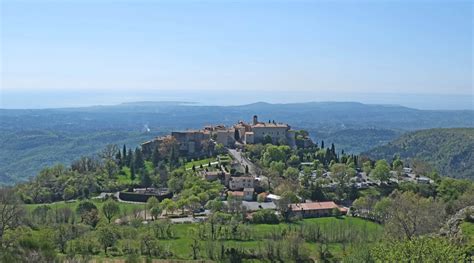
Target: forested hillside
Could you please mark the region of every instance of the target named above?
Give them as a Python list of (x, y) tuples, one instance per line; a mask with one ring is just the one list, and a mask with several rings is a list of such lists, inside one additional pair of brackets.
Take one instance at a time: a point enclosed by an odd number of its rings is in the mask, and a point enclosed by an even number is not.
[(383, 158), (391, 160), (394, 155), (399, 154), (402, 159), (417, 160), (425, 161), (431, 165), (442, 175), (459, 178), (469, 178), (474, 179), (474, 128), (454, 128), (450, 129), (431, 129), (418, 131), (405, 134), (396, 140), (386, 145), (377, 147), (365, 153), (372, 158)]
[(404, 132), (437, 127), (473, 127), (474, 111), (428, 111), (390, 105), (370, 105), (352, 102), (321, 102), (282, 104), (256, 103), (247, 105), (231, 106), (207, 106), (177, 102), (139, 102), (108, 106), (99, 106), (79, 108), (28, 110), (0, 110), (0, 184), (13, 184), (35, 175), (43, 167), (58, 163), (68, 164), (77, 156), (94, 154), (108, 144), (126, 144), (133, 149), (144, 141), (173, 130), (195, 129), (211, 124), (220, 124), (231, 125), (240, 120), (249, 121), (255, 113), (262, 120), (269, 119), (288, 123), (295, 129), (306, 129), (312, 138), (319, 143), (323, 140), (329, 145), (333, 143), (340, 149), (350, 153), (359, 153), (391, 141)]

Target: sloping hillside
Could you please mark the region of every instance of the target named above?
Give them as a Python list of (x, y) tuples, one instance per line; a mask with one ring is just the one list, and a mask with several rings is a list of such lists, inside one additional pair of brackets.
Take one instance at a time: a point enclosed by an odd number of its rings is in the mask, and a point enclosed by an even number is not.
[(439, 171), (441, 175), (459, 178), (469, 178), (474, 179), (474, 128), (452, 128), (448, 129), (430, 129), (407, 133), (394, 141), (386, 145), (377, 147), (366, 153), (369, 157), (378, 158), (392, 159), (394, 154), (398, 154), (404, 159), (417, 159), (425, 161), (429, 163)]

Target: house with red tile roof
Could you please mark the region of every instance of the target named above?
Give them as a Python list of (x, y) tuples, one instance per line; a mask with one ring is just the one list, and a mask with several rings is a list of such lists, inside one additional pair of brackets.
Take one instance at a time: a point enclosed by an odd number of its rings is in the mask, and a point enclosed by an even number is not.
[(318, 202), (300, 203), (290, 204), (290, 211), (292, 215), (304, 218), (314, 217), (329, 216), (333, 215), (333, 210), (338, 209), (341, 214), (347, 214), (347, 209), (343, 207), (339, 206), (332, 201), (327, 201), (325, 202)]

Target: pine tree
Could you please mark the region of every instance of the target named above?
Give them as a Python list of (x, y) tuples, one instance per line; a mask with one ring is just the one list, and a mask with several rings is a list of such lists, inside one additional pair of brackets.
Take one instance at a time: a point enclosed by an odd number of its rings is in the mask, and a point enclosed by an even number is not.
[(116, 159), (116, 161), (120, 168), (123, 166), (123, 159), (120, 151), (118, 151), (115, 157)]
[(155, 148), (152, 154), (152, 157), (151, 157), (153, 165), (155, 168), (158, 167), (158, 166), (160, 159), (161, 156), (160, 155), (158, 147), (155, 147)]
[(140, 181), (141, 179), (141, 184), (142, 186), (147, 188), (151, 186), (152, 185), (152, 181), (150, 176), (146, 170), (144, 169), (142, 169), (141, 172)]
[(127, 151), (125, 143), (123, 146), (122, 155), (124, 161), (128, 160), (127, 159)]
[(134, 166), (139, 170), (141, 170), (144, 166), (144, 161), (143, 156), (141, 150), (137, 147), (135, 150)]
[(129, 167), (133, 166), (133, 153), (131, 149), (128, 149), (128, 151), (126, 157), (126, 165)]
[(135, 169), (133, 165), (130, 167), (131, 176), (131, 180), (134, 181), (136, 178)]

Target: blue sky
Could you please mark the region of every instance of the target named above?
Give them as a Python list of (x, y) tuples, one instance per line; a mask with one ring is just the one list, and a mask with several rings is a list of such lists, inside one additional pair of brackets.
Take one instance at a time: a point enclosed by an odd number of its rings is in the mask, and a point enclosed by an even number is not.
[[(46, 107), (117, 103), (121, 101), (166, 99), (191, 100), (207, 103), (234, 104), (257, 101), (284, 102), (330, 100), (353, 100), (372, 103), (411, 104), (406, 106), (426, 105), (419, 108), (473, 108), (472, 1), (462, 1), (231, 1), (19, 1), (3, 0), (1, 6), (1, 107)], [(443, 98), (453, 98), (443, 106)], [(232, 93), (235, 100), (227, 98)]]

